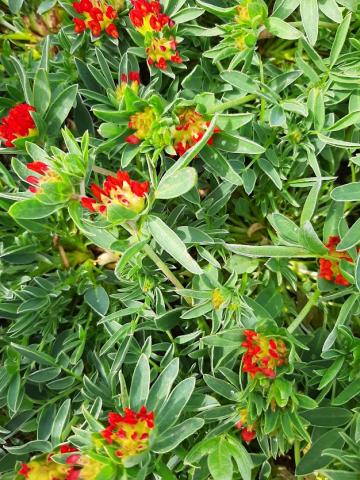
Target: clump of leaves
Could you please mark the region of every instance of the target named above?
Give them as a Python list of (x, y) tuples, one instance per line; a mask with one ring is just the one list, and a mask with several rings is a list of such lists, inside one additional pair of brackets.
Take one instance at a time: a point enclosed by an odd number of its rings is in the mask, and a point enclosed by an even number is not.
[(92, 480), (143, 479), (242, 480), (303, 477), (336, 480), (359, 478), (360, 399), (360, 304), (359, 137), (360, 111), (358, 72), (359, 53), (357, 1), (336, 1), (188, 0), (81, 2), (59, 1), (27, 2), (8, 0), (0, 16), (1, 75), (0, 168), (0, 356), (0, 470), (3, 480)]

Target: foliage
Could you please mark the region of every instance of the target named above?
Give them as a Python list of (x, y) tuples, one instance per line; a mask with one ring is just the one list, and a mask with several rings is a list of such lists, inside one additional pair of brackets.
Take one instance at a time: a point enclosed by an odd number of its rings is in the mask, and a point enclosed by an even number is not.
[(197, 0), (125, 1), (4, 0), (0, 18), (0, 118), (0, 228), (0, 355), (0, 474), (3, 479), (51, 480), (182, 479), (203, 480), (305, 478), (356, 480), (360, 474), (360, 322), (360, 260), (359, 179), (360, 159), (359, 12), (356, 0)]

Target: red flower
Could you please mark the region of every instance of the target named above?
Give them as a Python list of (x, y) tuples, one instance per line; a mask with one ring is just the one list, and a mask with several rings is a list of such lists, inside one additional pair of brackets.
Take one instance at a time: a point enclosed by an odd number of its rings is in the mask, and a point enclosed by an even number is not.
[[(179, 124), (177, 125), (173, 134), (174, 147), (178, 155), (181, 156), (194, 145), (200, 141), (204, 135), (204, 134), (210, 123), (209, 121), (205, 121), (203, 117), (200, 113), (196, 112), (194, 108), (184, 108), (178, 116)], [(220, 132), (220, 128), (215, 127), (213, 132), (214, 134)], [(210, 146), (213, 141), (213, 136), (207, 142)]]
[(31, 470), (26, 463), (22, 463), (20, 470), (19, 469), (18, 474), (24, 476), (26, 479), (30, 471)]
[(248, 443), (252, 441), (256, 436), (256, 432), (253, 430), (247, 429), (249, 428), (245, 428), (241, 430), (241, 435), (244, 441)]
[(141, 140), (137, 137), (134, 135), (129, 135), (129, 136), (125, 138), (125, 140), (127, 143), (134, 144), (139, 144)]
[(111, 24), (107, 26), (105, 30), (108, 35), (116, 39), (117, 37), (118, 39), (119, 35), (117, 28), (114, 24)]
[(144, 35), (150, 32), (161, 32), (165, 25), (172, 27), (174, 24), (169, 17), (161, 12), (162, 8), (160, 2), (156, 1), (149, 2), (146, 0), (136, 0), (132, 1), (133, 7), (129, 14), (130, 20), (136, 29)]
[(116, 177), (108, 176), (104, 182), (102, 188), (95, 184), (90, 185), (92, 192), (96, 200), (89, 197), (84, 197), (80, 200), (83, 206), (92, 212), (97, 212), (101, 214), (105, 214), (108, 206), (112, 204), (120, 206), (136, 213), (140, 213), (143, 209), (145, 205), (144, 197), (149, 190), (149, 182), (138, 182), (131, 179), (127, 172), (118, 171)]
[(349, 286), (350, 284), (344, 277), (340, 271), (339, 262), (342, 259), (350, 263), (354, 263), (351, 257), (347, 252), (337, 252), (336, 247), (340, 242), (340, 238), (337, 236), (330, 236), (326, 245), (328, 249), (329, 255), (334, 258), (334, 260), (326, 259), (320, 259), (319, 262), (320, 266), (319, 277), (334, 283), (337, 285)]
[(68, 473), (66, 479), (64, 480), (78, 480), (80, 478), (81, 470), (79, 469), (72, 468)]
[(86, 30), (86, 25), (84, 21), (84, 20), (78, 18), (74, 18), (73, 21), (75, 25), (74, 28), (75, 32), (79, 34)]
[(130, 10), (129, 16), (130, 20), (135, 27), (138, 28), (142, 27), (144, 22), (142, 14), (136, 10), (132, 10), (131, 12)]
[(84, 15), (84, 19), (75, 18), (73, 19), (75, 32), (79, 34), (86, 30), (87, 27), (97, 38), (104, 31), (113, 38), (118, 38), (119, 34), (117, 28), (113, 23), (113, 19), (117, 18), (117, 13), (113, 6), (105, 4), (107, 3), (94, 0), (82, 0), (79, 2), (74, 2), (73, 6), (77, 13)]
[(130, 71), (129, 76), (129, 80), (132, 81), (140, 83), (140, 73), (137, 71)]
[(117, 448), (116, 453), (117, 456), (123, 458), (140, 453), (148, 447), (148, 442), (151, 431), (154, 427), (154, 412), (149, 412), (144, 406), (137, 412), (125, 407), (124, 415), (111, 412), (108, 417), (108, 425), (104, 430), (100, 432), (104, 440)]
[(87, 25), (91, 31), (94, 36), (100, 36), (101, 32), (101, 26), (99, 22), (95, 20), (92, 20), (88, 22)]
[(78, 450), (70, 445), (71, 444), (65, 444), (60, 446), (60, 453), (64, 453), (77, 452)]
[(21, 137), (25, 137), (31, 134), (31, 130), (36, 128), (34, 121), (30, 114), (31, 111), (35, 111), (35, 108), (27, 104), (19, 104), (11, 109), (6, 117), (2, 118), (0, 125), (0, 138), (4, 139), (6, 140), (5, 145), (7, 147), (13, 147), (13, 140)]
[(117, 17), (117, 13), (115, 9), (111, 6), (109, 5), (106, 9), (106, 13), (105, 13), (107, 18), (112, 19), (118, 18)]
[(35, 161), (37, 162), (31, 162), (26, 165), (27, 168), (41, 175), (43, 175), (49, 170), (49, 166), (45, 163), (40, 161)]
[(165, 70), (167, 68), (167, 64), (165, 59), (162, 56), (155, 65), (157, 68)]
[(258, 374), (271, 378), (275, 378), (276, 374), (276, 368), (287, 362), (287, 351), (285, 343), (280, 339), (276, 341), (261, 335), (252, 330), (245, 330), (244, 332), (246, 339), (241, 345), (246, 348), (243, 359), (243, 371), (249, 373), (253, 379)]

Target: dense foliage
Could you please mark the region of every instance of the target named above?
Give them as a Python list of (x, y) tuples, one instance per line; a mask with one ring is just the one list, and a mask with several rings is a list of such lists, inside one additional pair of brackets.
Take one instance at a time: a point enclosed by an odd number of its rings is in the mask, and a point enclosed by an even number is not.
[(0, 0), (0, 229), (0, 478), (21, 480), (210, 480), (295, 478), (350, 480), (360, 479), (360, 207), (360, 132), (360, 17), (357, 0), (79, 0)]

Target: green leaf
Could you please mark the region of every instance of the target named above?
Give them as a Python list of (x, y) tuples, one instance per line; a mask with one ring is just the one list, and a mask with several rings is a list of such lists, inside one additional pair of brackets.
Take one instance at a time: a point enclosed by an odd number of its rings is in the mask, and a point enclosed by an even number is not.
[(309, 251), (299, 247), (285, 246), (275, 246), (269, 245), (259, 246), (245, 245), (227, 244), (226, 248), (234, 253), (241, 255), (252, 257), (259, 257), (292, 258), (311, 258), (315, 256)]
[(324, 455), (324, 450), (331, 448), (340, 448), (344, 445), (344, 441), (340, 435), (339, 430), (331, 430), (320, 436), (313, 444), (310, 449), (300, 460), (296, 468), (296, 475), (305, 475), (312, 474), (313, 472), (322, 468), (329, 464), (332, 459), (329, 455)]
[(295, 223), (283, 215), (279, 213), (274, 213), (268, 216), (269, 221), (276, 231), (279, 237), (287, 243), (291, 245), (299, 245), (299, 229)]
[(233, 401), (239, 401), (239, 396), (240, 392), (236, 390), (234, 386), (227, 382), (207, 374), (205, 374), (203, 378), (208, 387), (223, 397)]
[(51, 95), (51, 91), (47, 73), (43, 68), (39, 68), (35, 76), (34, 83), (33, 94), (34, 102), (34, 106), (37, 112), (44, 114), (48, 108), (50, 103)]
[[(119, 278), (127, 265), (136, 255), (138, 253), (143, 249), (144, 245), (146, 245), (147, 241), (148, 240), (144, 240), (144, 241), (139, 242), (132, 245), (123, 252), (119, 261), (116, 266), (114, 271), (115, 275)], [(114, 248), (113, 246), (114, 250), (116, 250), (115, 246)]]
[(136, 365), (132, 379), (130, 390), (130, 407), (134, 410), (138, 411), (141, 407), (146, 405), (147, 399), (149, 394), (150, 376), (150, 369), (148, 360), (146, 355), (142, 354), (139, 359)]
[(342, 251), (348, 250), (356, 245), (360, 242), (360, 219), (358, 219), (351, 227), (346, 233), (337, 247), (337, 250)]
[(150, 391), (147, 402), (147, 407), (150, 411), (157, 410), (161, 407), (168, 396), (171, 390), (173, 384), (177, 377), (179, 370), (179, 358), (174, 358), (160, 374), (151, 388)]
[(230, 84), (244, 92), (251, 93), (258, 93), (260, 90), (259, 85), (249, 76), (243, 73), (236, 71), (226, 71), (221, 73), (220, 72), (220, 77), (226, 82)]
[(274, 167), (271, 162), (266, 159), (259, 159), (257, 163), (258, 163), (258, 165), (265, 174), (269, 177), (276, 187), (280, 190), (282, 189), (282, 181), (277, 171)]
[(240, 153), (252, 155), (257, 155), (265, 152), (265, 148), (258, 144), (244, 137), (236, 136), (228, 134), (222, 132), (221, 134), (217, 134), (214, 138), (213, 145), (214, 147), (227, 152), (236, 153)]
[(97, 313), (102, 316), (106, 315), (110, 304), (108, 295), (106, 291), (103, 287), (98, 285), (99, 286), (91, 287), (86, 290), (84, 297), (85, 302)]
[(205, 10), (197, 8), (191, 7), (190, 7), (181, 10), (174, 15), (172, 17), (172, 21), (173, 20), (178, 24), (188, 22), (197, 18), (203, 14)]
[(228, 451), (227, 444), (223, 437), (218, 442), (216, 447), (209, 453), (208, 460), (208, 467), (211, 474), (214, 480), (233, 480), (233, 466), (230, 452)]
[(360, 256), (359, 254), (356, 261), (355, 272), (355, 281), (357, 289), (360, 291)]
[(337, 406), (346, 404), (355, 397), (359, 395), (360, 395), (360, 379), (357, 379), (353, 381), (342, 390), (340, 394), (336, 396), (332, 402), (332, 404)]
[(11, 343), (11, 346), (22, 355), (26, 357), (28, 359), (32, 361), (34, 361), (42, 365), (55, 366), (57, 366), (55, 359), (49, 355), (43, 352), (39, 352), (31, 348), (16, 344), (17, 343)]
[(184, 194), (190, 190), (196, 185), (197, 181), (197, 172), (194, 168), (190, 167), (186, 167), (182, 169), (177, 171), (173, 175), (164, 177), (160, 180), (159, 184), (155, 192), (155, 197), (159, 199), (168, 199), (175, 198)]
[(331, 196), (334, 200), (338, 202), (353, 201), (360, 201), (360, 182), (355, 182), (337, 187), (331, 192)]
[(317, 135), (320, 141), (326, 144), (337, 147), (342, 148), (360, 148), (360, 144), (358, 143), (350, 142), (329, 137), (324, 135), (320, 133), (317, 134)]
[(317, 255), (324, 255), (328, 253), (328, 250), (318, 237), (312, 225), (309, 221), (306, 221), (304, 225), (300, 228), (299, 235), (300, 242), (303, 247), (307, 250)]
[(314, 426), (331, 428), (341, 426), (349, 422), (352, 417), (352, 412), (344, 408), (330, 407), (319, 407), (317, 408), (306, 412), (302, 412), (301, 415), (303, 417), (308, 421)]
[(349, 296), (342, 306), (339, 313), (338, 317), (332, 330), (326, 339), (323, 345), (323, 352), (324, 352), (330, 349), (334, 343), (336, 339), (338, 326), (344, 325), (351, 316), (353, 312), (354, 307), (358, 297), (354, 294)]
[(350, 126), (351, 126), (360, 122), (360, 111), (354, 111), (346, 115), (340, 119), (331, 126), (327, 128), (327, 131), (331, 131), (329, 132), (343, 130)]
[(71, 399), (66, 399), (59, 408), (54, 420), (51, 433), (51, 440), (53, 445), (57, 445), (61, 442), (64, 428), (65, 428), (70, 411), (71, 403)]
[(318, 34), (318, 25), (319, 19), (318, 4), (317, 0), (300, 0), (300, 9), (302, 24), (306, 33), (306, 35), (309, 41), (310, 45), (314, 45), (316, 42)]
[(8, 3), (10, 10), (13, 14), (17, 14), (20, 10), (23, 4), (24, 0), (9, 0)]
[(71, 85), (60, 92), (58, 96), (53, 100), (49, 109), (45, 117), (45, 123), (46, 121), (48, 135), (52, 136), (56, 136), (58, 133), (62, 124), (66, 119), (71, 109), (74, 105), (77, 93), (78, 87), (77, 85)]
[(147, 225), (156, 242), (168, 253), (184, 267), (190, 272), (199, 275), (203, 272), (197, 263), (188, 253), (185, 245), (173, 230), (172, 230), (158, 217), (150, 216), (147, 221)]
[[(11, 57), (12, 62), (15, 68), (17, 74), (20, 80), (26, 102), (30, 105), (33, 105), (33, 98), (30, 86), (30, 84), (23, 66), (21, 62), (15, 57)], [(24, 0), (13, 0), (13, 4), (15, 8), (20, 8)], [(10, 7), (10, 1), (9, 4)], [(12, 12), (15, 13), (17, 12)]]
[(152, 447), (152, 450), (157, 453), (165, 453), (169, 452), (179, 445), (185, 439), (192, 435), (201, 428), (204, 424), (204, 420), (197, 418), (190, 418), (179, 424), (173, 427), (168, 429), (158, 437)]
[(27, 443), (23, 445), (11, 447), (5, 447), (8, 452), (14, 455), (20, 455), (33, 454), (36, 452), (46, 453), (50, 453), (52, 447), (50, 442), (42, 440), (35, 440)]
[(283, 39), (290, 40), (295, 40), (302, 37), (302, 33), (294, 27), (279, 18), (275, 17), (270, 17), (265, 21), (265, 25), (269, 32), (278, 37)]
[(334, 42), (333, 42), (329, 58), (330, 64), (330, 68), (334, 66), (337, 61), (347, 37), (348, 31), (350, 25), (351, 17), (351, 13), (349, 12), (344, 19), (338, 28), (336, 33)]
[(177, 385), (171, 393), (168, 398), (162, 406), (157, 415), (157, 425), (160, 432), (161, 430), (169, 427), (175, 423), (188, 402), (193, 392), (195, 385), (195, 377), (188, 377)]

